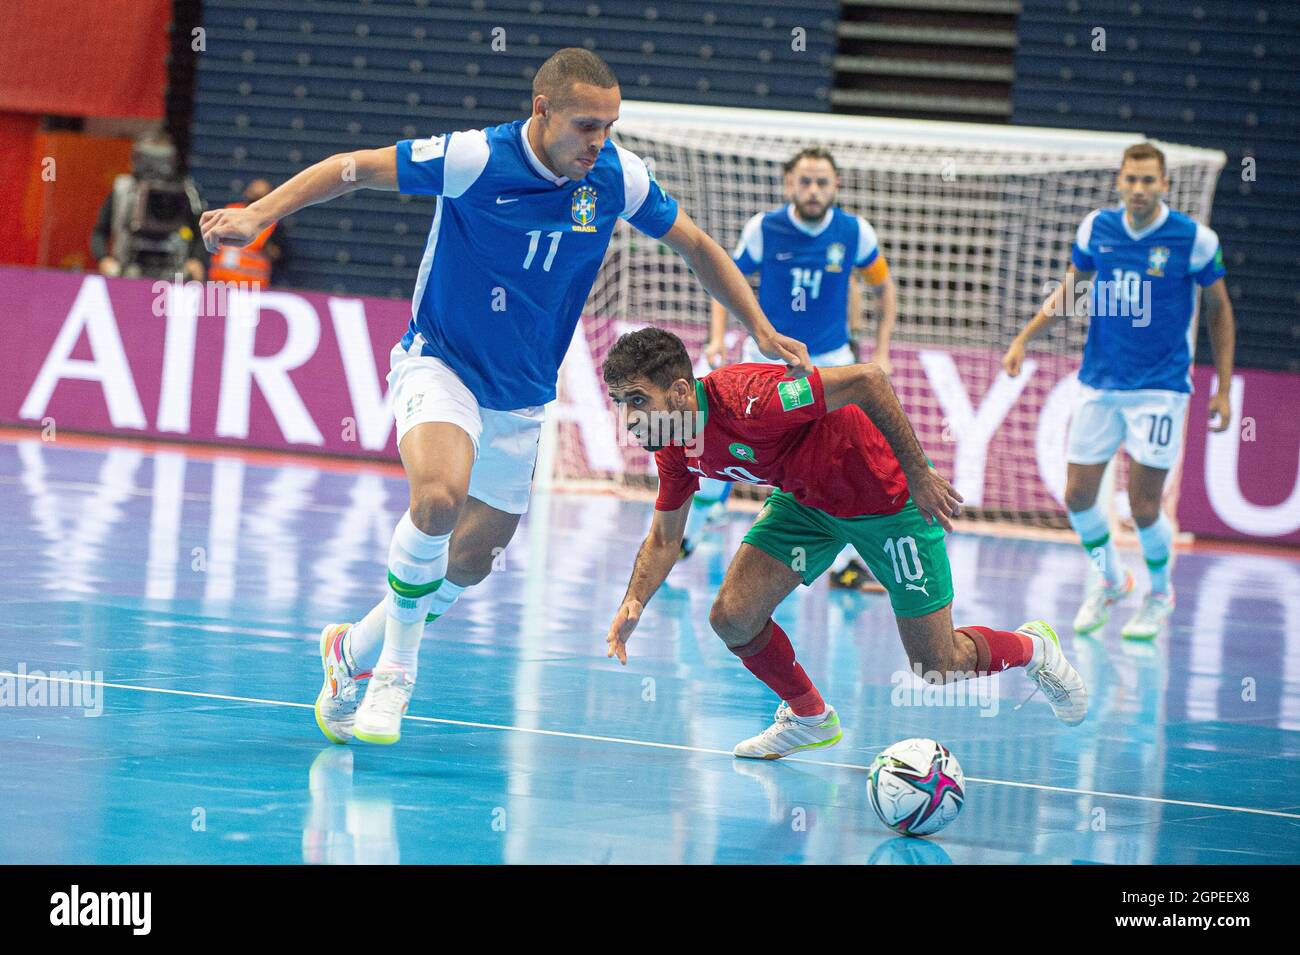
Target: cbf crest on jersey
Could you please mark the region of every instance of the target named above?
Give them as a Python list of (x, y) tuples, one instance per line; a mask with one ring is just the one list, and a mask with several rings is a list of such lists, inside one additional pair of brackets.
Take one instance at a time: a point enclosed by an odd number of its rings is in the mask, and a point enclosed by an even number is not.
[(1149, 252), (1147, 274), (1156, 277), (1164, 277), (1163, 269), (1170, 257), (1170, 252), (1169, 248), (1161, 246), (1153, 246)]
[(831, 272), (837, 272), (841, 271), (842, 262), (845, 256), (846, 248), (842, 243), (836, 242), (829, 245), (827, 249), (826, 271)]
[(571, 215), (575, 224), (572, 228), (576, 231), (587, 232), (596, 232), (598, 228), (593, 224), (596, 218), (596, 205), (597, 195), (596, 190), (587, 185), (583, 185), (573, 193), (571, 204)]

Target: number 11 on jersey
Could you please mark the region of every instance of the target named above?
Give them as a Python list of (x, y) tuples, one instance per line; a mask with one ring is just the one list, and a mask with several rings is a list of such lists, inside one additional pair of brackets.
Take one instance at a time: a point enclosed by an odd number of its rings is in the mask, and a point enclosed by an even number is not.
[[(563, 233), (555, 230), (547, 234), (551, 240), (550, 247), (542, 265), (543, 271), (549, 272), (558, 248), (559, 243)], [(526, 270), (530, 268), (540, 242), (541, 230), (531, 230), (526, 233), (530, 238), (530, 243), (528, 251), (523, 263), (523, 268)]]

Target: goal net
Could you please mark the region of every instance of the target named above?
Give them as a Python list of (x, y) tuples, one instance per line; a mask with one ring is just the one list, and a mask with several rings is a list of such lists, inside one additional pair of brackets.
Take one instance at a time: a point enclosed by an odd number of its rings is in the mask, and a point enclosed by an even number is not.
[[(700, 226), (730, 252), (751, 215), (784, 204), (782, 166), (796, 151), (813, 144), (829, 147), (841, 172), (839, 206), (872, 222), (898, 290), (898, 320), (891, 349), (893, 384), (930, 458), (965, 496), (970, 515), (1037, 526), (1066, 526), (1063, 504), (1066, 426), (1088, 322), (1086, 300), (1031, 347), (1022, 373), (1012, 380), (1001, 370), (1001, 353), (1065, 274), (1077, 226), (1090, 211), (1117, 202), (1114, 185), (1122, 150), (1144, 138), (1138, 135), (623, 102), (614, 138), (650, 162), (656, 177)], [(708, 337), (709, 296), (681, 259), (667, 247), (620, 222), (561, 373), (559, 398), (552, 407), (538, 477), (545, 487), (652, 488), (653, 460), (625, 441), (599, 375), (601, 363), (618, 335), (651, 324), (674, 331), (698, 358)], [(1171, 207), (1206, 223), (1224, 154), (1161, 142), (1169, 164)], [(739, 360), (745, 332), (733, 317), (728, 325), (728, 359)], [(871, 314), (863, 358), (868, 358), (877, 315)], [(869, 314), (873, 296), (863, 295)]]

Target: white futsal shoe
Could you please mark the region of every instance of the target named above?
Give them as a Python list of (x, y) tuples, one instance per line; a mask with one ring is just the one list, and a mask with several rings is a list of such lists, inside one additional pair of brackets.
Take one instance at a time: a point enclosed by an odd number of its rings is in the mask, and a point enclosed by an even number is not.
[(1123, 627), (1121, 634), (1124, 638), (1136, 640), (1153, 640), (1159, 633), (1165, 621), (1172, 612), (1175, 604), (1173, 593), (1165, 594), (1152, 592), (1147, 594), (1137, 612)]
[(1088, 694), (1084, 682), (1074, 667), (1065, 657), (1059, 645), (1059, 639), (1053, 628), (1043, 620), (1024, 623), (1016, 632), (1041, 639), (1043, 646), (1041, 657), (1036, 666), (1026, 668), (1026, 675), (1037, 684), (1035, 693), (1041, 690), (1047, 698), (1057, 718), (1069, 726), (1077, 725), (1084, 720), (1088, 707)]
[(783, 701), (776, 710), (774, 723), (762, 733), (738, 743), (732, 753), (738, 757), (754, 759), (777, 759), (799, 751), (834, 746), (842, 737), (841, 725), (836, 711), (828, 705), (826, 716), (816, 724), (801, 721), (793, 712), (787, 703)]
[(341, 654), (342, 641), (351, 625), (347, 624), (327, 625), (322, 631), (320, 649), (324, 681), (315, 704), (315, 717), (318, 726), (327, 739), (334, 743), (345, 744), (352, 739), (355, 714), (358, 707), (358, 681), (369, 677), (370, 673), (362, 673), (355, 677), (350, 676)]
[(401, 668), (392, 668), (384, 670), (377, 669), (373, 671), (365, 697), (357, 710), (353, 729), (356, 739), (375, 744), (394, 744), (400, 739), (401, 723), (409, 705), (414, 683)]
[(1117, 588), (1111, 588), (1099, 574), (1093, 574), (1088, 586), (1083, 604), (1079, 609), (1073, 622), (1074, 631), (1085, 634), (1091, 633), (1105, 625), (1109, 618), (1111, 609), (1134, 590), (1135, 584), (1133, 573), (1126, 568), (1124, 582)]

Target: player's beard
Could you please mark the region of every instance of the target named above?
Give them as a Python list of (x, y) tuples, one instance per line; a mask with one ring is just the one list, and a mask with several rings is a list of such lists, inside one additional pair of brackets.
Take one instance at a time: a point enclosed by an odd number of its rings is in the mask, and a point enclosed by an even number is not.
[(810, 203), (797, 204), (796, 208), (800, 218), (807, 222), (815, 222), (821, 219), (825, 214), (827, 206), (822, 204)]
[(689, 413), (687, 407), (678, 407), (670, 401), (667, 408), (650, 411), (640, 434), (632, 432), (637, 445), (649, 453), (653, 454), (667, 447), (685, 444), (686, 425), (683, 418)]
[(1140, 216), (1145, 218), (1153, 216), (1155, 211), (1158, 207), (1158, 201), (1150, 197), (1147, 197), (1141, 200), (1129, 199), (1125, 202), (1126, 209), (1135, 220)]

